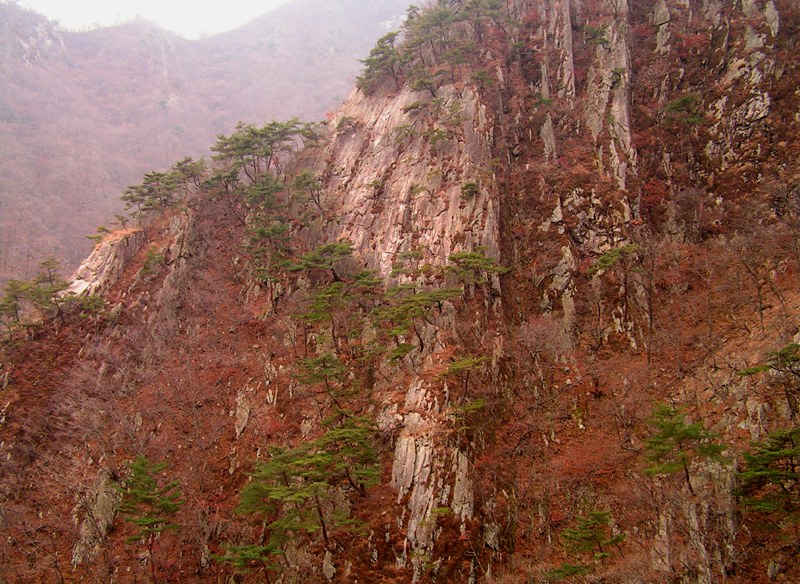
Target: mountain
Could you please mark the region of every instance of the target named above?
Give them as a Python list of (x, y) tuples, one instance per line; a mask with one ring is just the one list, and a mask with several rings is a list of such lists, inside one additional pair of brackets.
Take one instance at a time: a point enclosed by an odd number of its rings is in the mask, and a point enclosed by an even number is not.
[(0, 280), (31, 277), (40, 261), (52, 254), (73, 269), (91, 248), (85, 239), (123, 210), (118, 198), (147, 171), (164, 170), (186, 156), (202, 157), (218, 134), (231, 132), (238, 121), (257, 122), (295, 117), (318, 121), (341, 104), (373, 43), (391, 26), (398, 27), (407, 3), (397, 0), (375, 1), (357, 11), (353, 1), (296, 0), (232, 32), (189, 42), (140, 19), (126, 24), (77, 33), (64, 32), (43, 17), (13, 4), (0, 4), (0, 44), (2, 54), (0, 90), (0, 138), (3, 144), (0, 184)]
[(198, 175), (194, 167), (177, 167), (172, 178), (149, 174), (136, 192), (136, 217), (101, 241), (69, 284), (44, 265), (36, 279), (4, 289), (0, 432), (0, 575), (9, 581), (226, 582), (792, 582), (800, 572), (796, 523), (800, 509), (798, 366), (800, 362), (798, 219), (798, 5), (787, 0), (688, 3), (683, 0), (485, 0), (435, 3), (410, 12), (401, 37), (384, 35), (369, 54), (355, 91), (322, 129), (295, 121), (241, 126), (213, 144), (219, 156)]

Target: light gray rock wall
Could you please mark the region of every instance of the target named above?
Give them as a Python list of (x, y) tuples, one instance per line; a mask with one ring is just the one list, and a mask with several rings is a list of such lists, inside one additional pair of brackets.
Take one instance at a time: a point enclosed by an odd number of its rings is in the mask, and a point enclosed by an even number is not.
[(120, 234), (112, 234), (101, 241), (79, 267), (71, 278), (71, 284), (66, 292), (78, 295), (93, 295), (104, 291), (120, 277), (128, 262), (145, 243), (147, 239), (143, 230), (137, 229)]

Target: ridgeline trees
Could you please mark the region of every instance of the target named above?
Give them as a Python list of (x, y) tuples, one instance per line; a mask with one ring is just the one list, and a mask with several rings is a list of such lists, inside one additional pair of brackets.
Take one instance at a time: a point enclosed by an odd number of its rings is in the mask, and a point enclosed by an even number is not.
[(400, 32), (390, 32), (379, 39), (367, 58), (361, 61), (364, 65), (364, 72), (357, 78), (357, 87), (368, 89), (381, 81), (383, 77), (387, 75), (392, 78), (396, 87), (400, 86), (400, 76), (402, 69), (402, 59), (398, 50), (395, 45)]
[[(379, 87), (385, 78), (391, 79), (395, 89), (405, 80), (415, 90), (429, 92), (434, 99), (441, 84), (448, 78), (455, 79), (458, 68), (466, 65), (476, 70), (475, 64), (481, 59), (480, 45), (490, 31), (495, 30), (500, 38), (506, 37), (511, 27), (517, 25), (511, 17), (511, 9), (508, 4), (499, 0), (471, 0), (467, 2), (453, 2), (446, 0), (438, 0), (422, 10), (415, 6), (409, 7), (402, 31), (403, 43), (397, 43), (400, 32), (390, 32), (379, 39), (367, 58), (363, 60), (364, 70), (357, 80), (358, 87), (369, 93)], [(444, 64), (450, 68), (440, 67)]]
[[(138, 185), (129, 186), (121, 198), (134, 217), (142, 217), (152, 212), (164, 210), (174, 206), (194, 192), (220, 189), (230, 194), (236, 194), (254, 208), (263, 207), (263, 193), (258, 193), (270, 180), (275, 181), (281, 176), (288, 156), (299, 148), (315, 144), (319, 137), (317, 124), (302, 122), (294, 118), (285, 122), (273, 121), (261, 127), (240, 122), (230, 136), (219, 135), (216, 144), (211, 148), (214, 153), (211, 166), (203, 159), (196, 161), (188, 157), (176, 163), (166, 172), (155, 171), (145, 174), (143, 182)], [(312, 189), (313, 198), (313, 181), (308, 180), (300, 186)], [(250, 185), (242, 188), (243, 180)]]
[(191, 194), (192, 188), (199, 189), (206, 172), (206, 164), (204, 159), (196, 161), (188, 157), (174, 164), (167, 172), (153, 171), (144, 175), (144, 181), (138, 185), (129, 186), (121, 198), (125, 203), (125, 210), (136, 209), (130, 213), (135, 217), (142, 217), (152, 212), (170, 208), (183, 198)]
[(172, 205), (178, 188), (177, 176), (169, 172), (161, 172), (153, 171), (145, 175), (143, 182), (139, 185), (129, 186), (121, 198), (126, 203), (126, 210), (136, 207), (135, 216), (141, 216), (153, 211), (167, 208)]
[(58, 274), (59, 263), (51, 256), (39, 264), (39, 271), (32, 281), (10, 279), (3, 291), (3, 296), (0, 302), (0, 322), (4, 323), (10, 335), (13, 331), (22, 326), (36, 323), (49, 316), (62, 317), (63, 305), (71, 299), (63, 294), (69, 284)]
[(314, 123), (301, 123), (297, 117), (285, 122), (273, 121), (260, 128), (253, 125), (240, 122), (230, 136), (220, 135), (216, 144), (211, 148), (216, 154), (211, 158), (225, 168), (240, 171), (252, 182), (264, 174), (271, 172), (278, 176), (282, 174), (286, 156), (300, 147), (315, 142), (318, 138), (318, 132)]

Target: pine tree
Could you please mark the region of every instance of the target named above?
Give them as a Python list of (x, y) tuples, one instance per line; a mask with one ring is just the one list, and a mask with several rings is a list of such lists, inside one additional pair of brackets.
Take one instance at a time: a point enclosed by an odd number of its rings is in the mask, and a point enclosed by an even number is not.
[(782, 522), (800, 523), (800, 426), (789, 430), (778, 430), (768, 435), (766, 441), (754, 443), (752, 451), (744, 453), (745, 469), (737, 475), (742, 483), (740, 491), (744, 505), (753, 511), (778, 514)]
[(345, 378), (347, 370), (345, 366), (338, 357), (330, 353), (326, 353), (317, 357), (304, 358), (300, 360), (300, 371), (297, 378), (304, 384), (313, 386), (323, 382), (325, 389), (325, 393), (333, 400), (337, 407), (342, 407), (338, 400), (343, 391), (343, 382)]
[(342, 409), (322, 422), (329, 430), (315, 442), (316, 447), (328, 452), (330, 457), (326, 464), (329, 484), (333, 482), (348, 485), (362, 496), (367, 495), (367, 488), (379, 482), (379, 466), (374, 443), (376, 432), (374, 423), (366, 417), (357, 417)]
[(593, 559), (603, 559), (609, 556), (607, 550), (609, 546), (621, 543), (626, 537), (622, 534), (613, 535), (609, 533), (610, 511), (600, 511), (592, 509), (584, 516), (579, 518), (578, 526), (573, 529), (565, 529), (561, 536), (565, 541), (570, 552), (578, 555), (593, 554)]
[[(240, 572), (247, 573), (251, 571), (254, 564), (259, 565), (266, 570), (274, 570), (278, 566), (270, 559), (280, 553), (271, 542), (266, 545), (254, 544), (249, 545), (231, 546), (227, 550), (227, 554), (220, 556), (214, 556), (215, 561), (225, 562), (229, 563), (236, 567)], [(269, 582), (269, 575), (266, 580)]]
[(369, 487), (378, 482), (380, 467), (375, 448), (376, 431), (373, 422), (340, 409), (337, 414), (322, 422), (327, 429), (319, 439), (291, 448), (271, 447), (269, 460), (257, 462), (251, 480), (240, 494), (240, 502), (236, 512), (256, 516), (266, 524), (269, 535), (268, 542), (230, 548), (228, 555), (218, 559), (246, 568), (253, 562), (260, 562), (270, 566), (271, 558), (280, 555), (285, 542), (303, 533), (309, 537), (319, 532), (326, 548), (331, 549), (331, 529), (335, 527), (353, 529), (355, 522), (351, 519), (326, 512), (327, 502), (336, 487), (352, 496), (363, 497)]
[(308, 171), (304, 171), (294, 178), (293, 188), (304, 193), (308, 193), (308, 198), (322, 211), (324, 210), (321, 203), (322, 187), (314, 174)]
[[(625, 537), (622, 533), (614, 534), (611, 529), (610, 522), (611, 512), (592, 509), (578, 519), (578, 525), (574, 528), (568, 528), (560, 535), (565, 542), (568, 552), (581, 559), (589, 554), (594, 562), (610, 557), (608, 550), (612, 545), (617, 546), (624, 541)], [(564, 563), (558, 568), (549, 571), (548, 576), (555, 580), (559, 580), (574, 576), (578, 576), (586, 574), (592, 570), (592, 565), (584, 563), (574, 564)]]
[(19, 327), (32, 325), (30, 317), (38, 316), (44, 319), (55, 310), (58, 317), (62, 316), (61, 307), (65, 299), (61, 297), (61, 293), (68, 287), (68, 283), (58, 275), (59, 262), (51, 256), (39, 264), (39, 271), (32, 281), (10, 279), (3, 289), (3, 295), (0, 301), (0, 317), (6, 321), (6, 325), (10, 334)]
[(120, 508), (125, 520), (133, 526), (135, 533), (126, 539), (126, 543), (144, 542), (147, 547), (150, 558), (152, 579), (156, 582), (156, 563), (154, 555), (154, 545), (159, 535), (166, 531), (178, 531), (181, 525), (171, 522), (171, 518), (179, 511), (183, 503), (178, 481), (172, 481), (160, 487), (157, 477), (166, 467), (167, 463), (152, 463), (141, 453), (130, 465), (130, 475), (122, 490), (123, 498)]
[(660, 402), (654, 408), (653, 417), (647, 422), (658, 431), (650, 439), (645, 440), (652, 465), (644, 471), (649, 474), (669, 474), (682, 470), (690, 493), (694, 494), (689, 471), (689, 464), (696, 458), (703, 457), (721, 461), (726, 460), (720, 455), (727, 448), (710, 440), (718, 435), (704, 431), (702, 421), (687, 425), (685, 413)]
[(304, 271), (308, 272), (316, 270), (329, 270), (335, 281), (341, 281), (342, 274), (337, 273), (336, 268), (339, 262), (352, 256), (353, 250), (352, 244), (348, 242), (335, 242), (323, 245), (300, 257), (296, 265), (292, 266), (291, 271)]
[(10, 335), (15, 327), (18, 327), (21, 323), (22, 312), (24, 308), (23, 304), (29, 293), (30, 283), (20, 280), (11, 279), (6, 284), (3, 290), (4, 294), (0, 304), (0, 316), (5, 317), (7, 327)]
[(202, 158), (195, 162), (191, 157), (187, 157), (172, 166), (170, 172), (187, 195), (190, 193), (190, 185), (199, 188), (206, 171), (206, 166), (205, 159)]
[(58, 272), (60, 267), (59, 263), (52, 255), (39, 264), (39, 271), (33, 281), (30, 291), (30, 300), (39, 312), (44, 316), (47, 311), (54, 308), (58, 316), (61, 317), (61, 307), (62, 301), (60, 294), (69, 287), (68, 282), (61, 277)]
[(396, 86), (399, 86), (399, 77), (402, 70), (402, 60), (395, 45), (399, 32), (390, 32), (379, 39), (367, 58), (361, 62), (365, 65), (364, 71), (355, 84), (368, 92), (387, 75), (393, 79)]
[(343, 312), (351, 298), (343, 282), (334, 282), (330, 285), (320, 288), (316, 288), (313, 292), (311, 302), (307, 311), (299, 317), (308, 323), (327, 323), (330, 328), (331, 335), (337, 354), (340, 354), (340, 333), (338, 325), (337, 313)]
[(468, 284), (480, 284), (485, 283), (495, 274), (502, 275), (507, 273), (509, 269), (502, 266), (493, 258), (486, 256), (484, 252), (486, 248), (479, 247), (475, 252), (463, 252), (452, 255), (447, 259), (455, 265), (448, 268), (452, 271), (455, 272), (459, 279)]

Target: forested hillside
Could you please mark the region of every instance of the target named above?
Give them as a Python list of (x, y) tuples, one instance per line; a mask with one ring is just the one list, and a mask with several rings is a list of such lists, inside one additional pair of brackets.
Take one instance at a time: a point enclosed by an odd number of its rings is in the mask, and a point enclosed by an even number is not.
[(441, 0), (409, 10), (403, 27), (376, 42), (348, 100), (324, 126), (296, 120), (244, 123), (217, 137), (204, 166), (177, 159), (166, 171), (146, 173), (125, 195), (130, 210), (121, 227), (104, 237), (70, 283), (49, 263), (4, 289), (0, 406), (0, 579), (10, 581), (371, 583), (663, 582), (763, 584), (798, 580), (800, 308), (798, 161), (800, 8), (792, 0), (463, 0)]
[(238, 120), (253, 123), (299, 116), (319, 122), (327, 111), (337, 109), (350, 90), (361, 63), (375, 40), (401, 19), (407, 4), (401, 0), (383, 0), (367, 3), (356, 12), (354, 0), (296, 0), (235, 31), (194, 41), (179, 38), (144, 20), (85, 32), (64, 32), (43, 17), (11, 3), (0, 3), (0, 230), (0, 284), (11, 278), (33, 278), (37, 264), (52, 254), (72, 271), (92, 248), (86, 237), (102, 224), (110, 228), (116, 214), (123, 212), (119, 197), (146, 172), (163, 171), (182, 157), (204, 157), (218, 134), (231, 132)]

